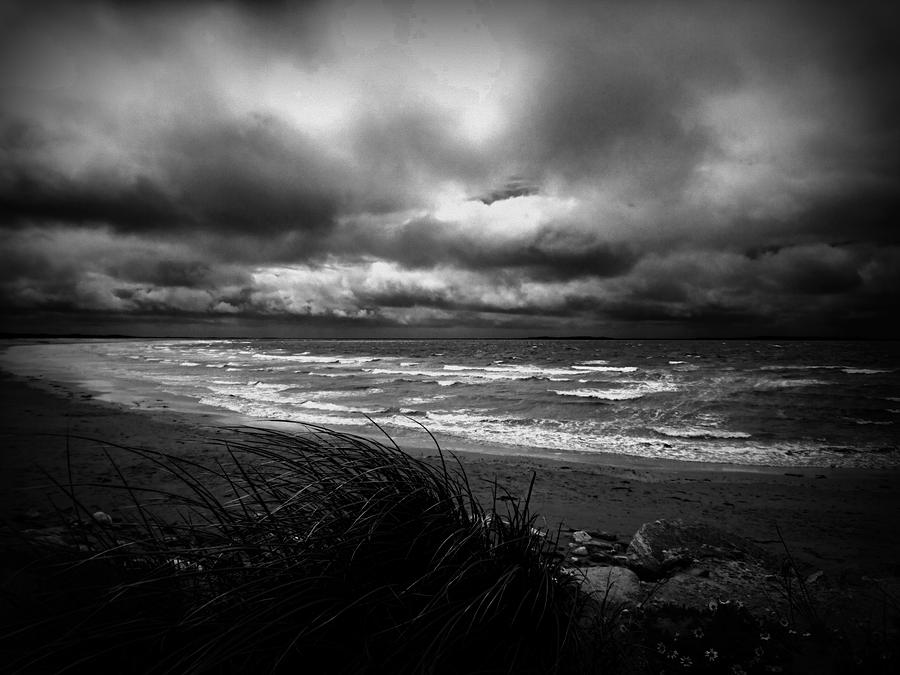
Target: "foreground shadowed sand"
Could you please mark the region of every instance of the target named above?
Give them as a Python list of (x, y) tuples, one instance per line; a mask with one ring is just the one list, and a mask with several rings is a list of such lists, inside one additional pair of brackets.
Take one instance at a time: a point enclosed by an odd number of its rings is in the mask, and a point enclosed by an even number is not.
[[(651, 461), (612, 455), (578, 455), (576, 459), (558, 460), (462, 450), (449, 443), (444, 447), (457, 453), (478, 490), (487, 495), (494, 479), (514, 492), (525, 492), (533, 472), (537, 472), (532, 506), (549, 528), (601, 529), (627, 538), (644, 522), (676, 518), (713, 525), (738, 533), (778, 554), (781, 550), (776, 524), (798, 559), (830, 574), (897, 576), (900, 559), (900, 536), (895, 532), (896, 514), (900, 512), (900, 485), (896, 470), (758, 468)], [(75, 481), (102, 484), (116, 479), (102, 444), (84, 439), (162, 450), (203, 462), (225, 454), (216, 441), (227, 439), (230, 420), (211, 414), (182, 414), (158, 408), (151, 411), (94, 401), (90, 395), (44, 381), (25, 382), (0, 372), (0, 443), (0, 512), (5, 518), (23, 523), (52, 513), (51, 499), (60, 504), (65, 501), (44, 472), (67, 483), (67, 444)], [(156, 484), (166, 480), (156, 468), (110, 446), (106, 450), (131, 479)], [(403, 450), (437, 460), (436, 452), (424, 432), (413, 444), (402, 441)], [(108, 494), (85, 492), (81, 497), (99, 510), (111, 510)]]

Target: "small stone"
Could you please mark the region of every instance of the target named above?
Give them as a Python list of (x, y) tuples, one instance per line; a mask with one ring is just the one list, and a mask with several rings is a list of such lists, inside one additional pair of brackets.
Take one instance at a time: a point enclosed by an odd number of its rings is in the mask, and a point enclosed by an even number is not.
[(593, 552), (615, 553), (617, 549), (615, 545), (605, 542), (601, 542), (591, 541), (584, 544)]
[(112, 525), (113, 520), (111, 516), (103, 511), (97, 511), (92, 514), (93, 521), (100, 525), (107, 526)]
[(591, 536), (588, 532), (581, 530), (583, 531), (577, 531), (572, 535), (574, 541), (580, 544), (583, 544), (591, 540)]
[(813, 584), (821, 578), (824, 572), (820, 570), (815, 572), (814, 572), (807, 577), (805, 581), (806, 584)]
[(588, 549), (584, 546), (580, 546), (573, 549), (571, 553), (576, 556), (584, 556), (588, 555)]

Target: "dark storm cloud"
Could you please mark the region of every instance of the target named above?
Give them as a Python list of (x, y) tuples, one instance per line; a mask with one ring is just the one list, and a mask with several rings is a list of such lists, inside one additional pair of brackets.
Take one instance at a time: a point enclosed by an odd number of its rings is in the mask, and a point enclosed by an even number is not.
[(493, 204), (494, 202), (512, 198), (533, 195), (539, 193), (539, 187), (533, 184), (532, 182), (522, 178), (512, 178), (501, 187), (484, 194), (478, 196), (475, 198), (487, 205)]
[[(16, 162), (15, 157), (30, 156), (27, 141), (15, 141), (13, 160), (0, 177), (0, 206), (6, 224), (44, 220), (107, 224), (122, 231), (165, 230), (196, 228), (264, 234), (287, 229), (314, 230), (327, 229), (337, 208), (337, 171), (326, 164), (302, 137), (285, 129), (278, 121), (261, 116), (238, 123), (206, 122), (202, 125), (188, 124), (156, 139), (158, 161), (142, 168), (150, 175), (126, 175), (112, 167), (99, 166), (70, 177), (50, 166), (27, 166)], [(47, 145), (38, 132), (31, 132), (33, 146)]]
[(621, 49), (620, 37), (609, 46), (610, 35), (606, 31), (602, 39), (589, 32), (561, 45), (551, 44), (552, 57), (538, 76), (537, 85), (526, 99), (519, 122), (524, 142), (523, 155), (532, 170), (561, 175), (572, 182), (618, 179), (625, 173), (634, 182), (634, 194), (649, 189), (676, 189), (687, 177), (708, 143), (703, 130), (685, 124), (679, 117), (692, 102), (684, 80), (676, 76), (677, 66), (656, 62), (650, 68), (627, 49)]
[(637, 259), (635, 253), (623, 244), (606, 242), (597, 233), (572, 230), (554, 223), (543, 224), (531, 232), (491, 236), (481, 231), (464, 228), (455, 223), (426, 218), (407, 222), (387, 236), (354, 228), (339, 235), (352, 240), (359, 253), (396, 261), (410, 268), (431, 268), (448, 265), (479, 271), (526, 269), (538, 279), (563, 279), (584, 276), (615, 276), (627, 272)]
[(876, 325), (896, 301), (900, 164), (898, 12), (892, 3), (522, 3), (334, 2), (311, 3), (11, 3), (0, 8), (0, 239), (0, 300), (6, 308), (228, 317), (281, 316), (399, 326), (523, 325), (542, 316), (554, 326), (602, 326), (608, 322), (801, 326)]

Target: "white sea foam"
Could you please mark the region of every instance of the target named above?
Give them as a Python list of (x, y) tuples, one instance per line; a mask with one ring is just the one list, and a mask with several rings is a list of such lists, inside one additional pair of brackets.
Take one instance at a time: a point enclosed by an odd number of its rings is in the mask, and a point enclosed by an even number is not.
[(308, 400), (300, 404), (298, 407), (306, 409), (318, 410), (327, 412), (350, 413), (358, 413), (372, 414), (384, 412), (384, 408), (368, 408), (360, 406), (348, 406), (312, 400)]
[(618, 401), (642, 398), (647, 392), (643, 390), (629, 389), (591, 389), (584, 388), (572, 390), (549, 390), (558, 395), (583, 398), (593, 398), (612, 401)]
[(453, 395), (449, 395), (441, 393), (425, 397), (407, 397), (401, 400), (402, 402), (408, 405), (415, 406), (432, 403), (432, 402), (440, 400), (445, 400), (449, 398), (453, 398)]
[(304, 354), (285, 354), (259, 353), (253, 352), (252, 358), (269, 361), (283, 361), (309, 363), (335, 364), (340, 363), (340, 357), (334, 356), (315, 356)]
[(773, 380), (771, 379), (759, 381), (752, 386), (757, 389), (772, 389), (795, 388), (816, 386), (829, 385), (829, 382), (823, 380), (808, 378), (803, 379), (781, 379)]
[(650, 428), (661, 435), (678, 438), (706, 438), (731, 439), (750, 438), (751, 434), (744, 432), (702, 427), (683, 427), (659, 426)]
[[(707, 439), (699, 437), (683, 438), (672, 437), (663, 442), (652, 436), (623, 434), (609, 427), (580, 423), (562, 423), (557, 420), (526, 419), (514, 417), (493, 416), (489, 411), (469, 410), (453, 412), (429, 412), (425, 424), (432, 432), (459, 437), (485, 445), (528, 448), (528, 453), (540, 449), (562, 452), (599, 452), (688, 461), (722, 462), (736, 464), (763, 464), (780, 466), (821, 465), (823, 453), (819, 447), (804, 443), (785, 443), (777, 446), (763, 445), (742, 437)], [(391, 419), (394, 425), (416, 430), (417, 425), (409, 419)], [(825, 461), (833, 461), (839, 457), (844, 464), (851, 464), (847, 457), (825, 453)]]
[(889, 373), (893, 371), (883, 369), (863, 368), (846, 367), (841, 369), (843, 373), (850, 374), (880, 374)]
[(667, 364), (674, 365), (679, 365), (687, 363), (685, 361), (675, 360), (671, 360), (667, 362), (669, 363)]
[[(677, 386), (665, 381), (642, 381), (631, 387), (615, 388), (580, 388), (568, 390), (564, 389), (554, 389), (548, 390), (560, 396), (564, 396), (584, 398), (594, 398), (602, 400), (619, 401), (638, 399), (650, 394), (672, 392), (677, 390)], [(580, 384), (585, 382), (579, 379)]]
[(358, 373), (350, 372), (350, 373), (314, 371), (303, 371), (295, 370), (294, 374), (304, 374), (310, 376), (330, 378), (344, 378), (358, 376)]
[(632, 366), (605, 366), (599, 365), (595, 366), (583, 365), (574, 365), (571, 369), (578, 371), (601, 372), (607, 372), (630, 373), (636, 372), (639, 368)]
[(510, 379), (549, 378), (555, 376), (564, 376), (573, 374), (571, 369), (561, 368), (552, 368), (529, 365), (509, 365), (492, 366), (484, 368), (487, 373), (500, 374)]
[(304, 400), (332, 399), (352, 398), (359, 393), (348, 390), (319, 390), (311, 391), (298, 388), (292, 389), (283, 393), (295, 394), (295, 398), (301, 398)]
[(316, 410), (311, 408), (299, 409), (286, 406), (283, 401), (277, 402), (255, 399), (214, 395), (200, 397), (200, 403), (234, 412), (249, 417), (259, 419), (273, 419), (290, 420), (303, 423), (318, 424), (329, 426), (354, 427), (364, 427), (371, 424), (363, 414), (351, 415), (340, 415), (333, 411)]
[(446, 381), (446, 376), (452, 373), (458, 382), (496, 381), (511, 380), (523, 380), (546, 376), (550, 373), (559, 374), (571, 374), (571, 371), (558, 369), (520, 368), (468, 368), (461, 366), (445, 366), (440, 370), (413, 370), (389, 368), (364, 368), (363, 372), (374, 375), (393, 375), (397, 376), (426, 378), (431, 380)]

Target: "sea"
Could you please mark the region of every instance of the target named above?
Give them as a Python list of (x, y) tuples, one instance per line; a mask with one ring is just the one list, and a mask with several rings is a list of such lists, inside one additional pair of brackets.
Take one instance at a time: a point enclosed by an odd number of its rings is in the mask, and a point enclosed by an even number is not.
[(246, 421), (288, 420), (369, 434), (419, 435), (428, 443), (426, 428), (444, 446), (476, 447), (507, 454), (579, 457), (593, 452), (677, 461), (789, 467), (900, 467), (900, 342), (654, 340), (422, 340), (132, 339), (109, 341), (88, 340), (11, 346), (0, 357), (1, 367), (23, 377), (39, 377), (66, 383), (105, 398), (142, 407), (229, 412)]

